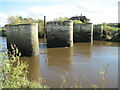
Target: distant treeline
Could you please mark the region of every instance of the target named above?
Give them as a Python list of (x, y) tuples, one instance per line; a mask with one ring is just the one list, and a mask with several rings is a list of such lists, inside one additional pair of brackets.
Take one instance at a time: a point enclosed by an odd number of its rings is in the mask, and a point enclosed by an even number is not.
[(105, 23), (105, 22), (99, 25), (106, 25), (112, 27), (120, 28), (120, 23)]
[(115, 27), (119, 27), (120, 29), (120, 23), (108, 23), (108, 26)]

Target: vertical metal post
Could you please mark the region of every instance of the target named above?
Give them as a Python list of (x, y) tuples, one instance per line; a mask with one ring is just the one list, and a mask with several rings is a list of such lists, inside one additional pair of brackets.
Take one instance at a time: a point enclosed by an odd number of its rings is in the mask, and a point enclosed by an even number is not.
[(46, 16), (44, 16), (44, 43), (46, 43), (46, 33), (47, 35), (46, 28)]
[[(46, 40), (47, 36), (47, 32), (46, 23), (46, 16), (44, 16), (44, 46), (46, 47), (47, 41)], [(47, 53), (47, 49), (45, 49), (44, 53), (45, 52), (44, 56), (45, 60), (46, 64), (48, 61)]]

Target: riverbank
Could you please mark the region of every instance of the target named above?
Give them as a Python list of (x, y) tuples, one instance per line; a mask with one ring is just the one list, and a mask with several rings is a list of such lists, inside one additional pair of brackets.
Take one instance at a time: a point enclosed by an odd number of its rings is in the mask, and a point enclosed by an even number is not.
[(102, 39), (105, 41), (118, 42), (120, 42), (120, 28), (108, 26), (109, 25), (104, 25), (103, 28), (103, 32)]

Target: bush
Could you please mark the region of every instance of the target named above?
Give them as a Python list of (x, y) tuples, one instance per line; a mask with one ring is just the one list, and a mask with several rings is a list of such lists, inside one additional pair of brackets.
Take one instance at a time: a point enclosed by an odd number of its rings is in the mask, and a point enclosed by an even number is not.
[[(43, 86), (39, 83), (35, 82), (31, 82), (27, 79), (28, 69), (28, 65), (24, 62), (20, 61), (20, 53), (18, 51), (17, 47), (15, 45), (11, 45), (11, 49), (12, 48), (11, 52), (9, 51), (10, 52), (6, 51), (5, 53), (0, 53), (0, 62), (2, 62), (1, 65), (2, 72), (1, 75), (2, 73), (1, 77), (1, 81), (2, 83), (1, 82), (2, 87), (0, 88), (41, 88), (45, 87)], [(9, 56), (8, 54), (9, 52)]]
[(118, 37), (120, 33), (120, 28), (108, 26), (105, 22), (103, 25), (103, 39), (109, 41), (120, 41), (120, 37)]

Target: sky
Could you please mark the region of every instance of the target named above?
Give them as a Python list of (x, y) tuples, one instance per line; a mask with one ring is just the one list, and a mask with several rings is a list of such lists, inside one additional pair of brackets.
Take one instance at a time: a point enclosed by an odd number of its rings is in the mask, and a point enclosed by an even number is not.
[(91, 20), (90, 22), (95, 24), (99, 24), (104, 22), (109, 23), (117, 23), (118, 21), (118, 4), (119, 0), (0, 0), (0, 26), (5, 26), (3, 25), (7, 24), (7, 18), (10, 16), (21, 16), (25, 18), (30, 17), (31, 17), (35, 19), (43, 19), (44, 16), (46, 16), (47, 21), (53, 20), (53, 19), (61, 17), (69, 17), (69, 18), (73, 16), (80, 16), (82, 14), (84, 16), (85, 16)]

